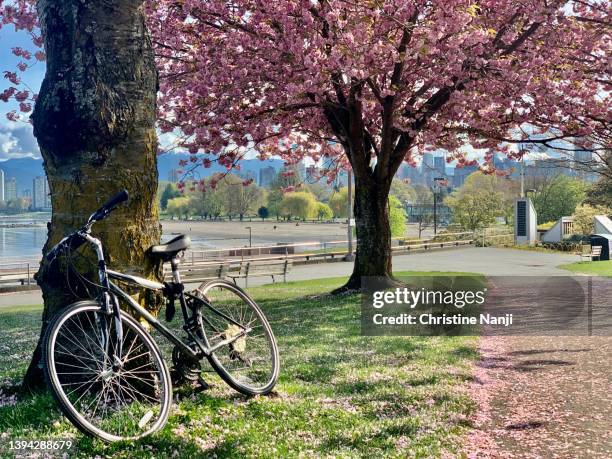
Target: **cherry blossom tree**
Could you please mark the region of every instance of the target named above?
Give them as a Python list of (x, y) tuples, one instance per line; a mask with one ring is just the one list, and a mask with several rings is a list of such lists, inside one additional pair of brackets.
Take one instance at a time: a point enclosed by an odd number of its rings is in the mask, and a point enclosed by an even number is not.
[[(579, 141), (581, 149), (610, 149), (609, 2), (602, 0), (482, 0), (280, 0), (273, 2), (258, 0), (147, 0), (147, 22), (152, 33), (160, 76), (158, 127), (166, 133), (181, 133), (176, 144), (192, 153), (191, 164), (209, 166), (209, 157), (202, 159), (197, 153), (214, 152), (219, 162), (231, 170), (248, 149), (256, 150), (262, 158), (277, 154), (290, 164), (307, 157), (353, 169), (356, 187), (355, 206), (358, 242), (354, 271), (346, 288), (359, 288), (362, 276), (392, 277), (388, 198), (392, 177), (403, 162), (413, 165), (427, 149), (444, 148), (449, 152), (447, 159), (461, 166), (474, 164), (462, 148), (469, 144), (485, 153), (480, 166), (484, 172), (494, 172), (492, 161), (495, 151), (518, 157), (514, 144), (536, 143), (556, 146), (560, 140)], [(32, 0), (19, 0), (7, 15), (12, 22), (35, 28)]]
[(391, 257), (388, 198), (392, 178), (403, 161), (414, 165), (418, 156), (428, 149), (441, 148), (449, 150), (448, 161), (456, 160), (460, 166), (474, 163), (461, 150), (467, 143), (486, 152), (480, 169), (493, 173), (493, 152), (518, 156), (512, 144), (532, 141), (546, 145), (561, 139), (583, 139), (583, 149), (590, 137), (602, 138), (610, 123), (609, 35), (610, 5), (607, 1), (475, 0), (280, 0), (273, 2), (257, 0), (166, 1), (150, 2), (149, 24), (155, 38), (161, 75), (160, 128), (169, 132), (179, 129), (184, 135), (180, 143), (194, 154), (203, 151), (218, 152), (220, 161), (230, 168), (247, 148), (255, 148), (261, 156), (278, 155), (291, 163), (309, 155), (316, 161), (329, 157), (353, 169), (356, 185), (355, 209), (358, 241), (354, 271), (345, 288), (360, 288), (362, 276), (391, 276)]

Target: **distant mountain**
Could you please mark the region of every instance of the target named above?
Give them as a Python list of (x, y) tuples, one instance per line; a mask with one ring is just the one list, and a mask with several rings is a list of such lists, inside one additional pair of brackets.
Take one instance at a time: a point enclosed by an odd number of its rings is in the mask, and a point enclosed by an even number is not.
[(33, 180), (35, 177), (44, 175), (44, 172), (42, 159), (24, 158), (16, 158), (0, 162), (0, 169), (4, 171), (4, 175), (5, 181), (15, 176), (17, 183), (17, 191), (19, 195), (22, 195), (24, 190), (27, 189), (32, 190), (33, 184)]
[[(25, 189), (32, 189), (33, 179), (38, 176), (44, 175), (44, 172), (42, 159), (24, 158), (16, 158), (0, 162), (0, 169), (4, 171), (5, 180), (15, 177), (17, 181), (18, 194), (22, 195)], [(244, 174), (251, 172), (255, 180), (258, 180), (260, 169), (270, 166), (274, 167), (278, 172), (283, 166), (283, 161), (275, 159), (266, 160), (262, 161), (258, 159), (241, 160), (239, 173)], [(169, 174), (172, 169), (180, 169), (179, 162), (181, 159), (186, 160), (190, 159), (188, 154), (165, 154), (158, 157), (158, 171), (160, 180), (168, 180)], [(225, 171), (225, 168), (214, 162), (210, 168), (199, 167), (197, 171), (201, 177), (206, 177), (214, 173)], [(211, 160), (215, 159), (211, 155)]]
[[(240, 170), (233, 172), (240, 174), (248, 174), (250, 171), (253, 175), (253, 178), (257, 181), (261, 169), (271, 166), (277, 171), (282, 169), (284, 161), (276, 159), (263, 160), (255, 159), (239, 161)], [(170, 172), (174, 169), (182, 169), (178, 162), (182, 160), (189, 160), (190, 155), (186, 154), (164, 154), (158, 157), (158, 164), (159, 180), (168, 180)], [(197, 172), (200, 177), (204, 178), (218, 172), (226, 172), (225, 167), (219, 165), (214, 161), (215, 157), (211, 155), (210, 158), (212, 162), (211, 168), (198, 167)]]

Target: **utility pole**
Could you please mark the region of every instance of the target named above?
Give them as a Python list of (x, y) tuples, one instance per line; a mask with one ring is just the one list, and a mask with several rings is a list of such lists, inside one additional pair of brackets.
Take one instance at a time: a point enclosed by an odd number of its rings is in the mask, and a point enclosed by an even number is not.
[(348, 228), (347, 232), (348, 246), (348, 250), (347, 254), (344, 258), (344, 261), (348, 261), (350, 262), (354, 261), (353, 248), (353, 239), (352, 235), (353, 221), (352, 191), (352, 169), (348, 169), (348, 174), (347, 212)]
[(433, 217), (434, 223), (434, 235), (438, 234), (437, 233), (437, 192), (436, 187), (434, 187), (433, 194), (433, 209), (434, 213)]
[(524, 157), (522, 157), (520, 161), (521, 166), (520, 173), (520, 197), (523, 198), (525, 197), (524, 186), (525, 173), (524, 166)]
[(434, 224), (434, 235), (438, 234), (437, 233), (437, 205), (438, 201), (437, 196), (438, 196), (438, 192), (442, 184), (446, 184), (443, 186), (447, 186), (447, 179), (444, 177), (435, 177), (434, 179), (432, 188), (433, 196), (434, 216), (433, 214)]
[(249, 227), (244, 228), (249, 230), (249, 247), (252, 247), (252, 227), (249, 226)]

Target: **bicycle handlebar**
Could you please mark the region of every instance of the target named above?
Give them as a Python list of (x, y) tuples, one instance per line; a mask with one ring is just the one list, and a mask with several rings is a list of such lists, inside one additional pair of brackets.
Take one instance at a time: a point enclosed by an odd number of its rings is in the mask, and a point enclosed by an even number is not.
[(124, 189), (109, 199), (102, 207), (92, 214), (89, 220), (90, 222), (102, 220), (120, 204), (128, 200), (129, 199), (129, 195), (128, 191)]

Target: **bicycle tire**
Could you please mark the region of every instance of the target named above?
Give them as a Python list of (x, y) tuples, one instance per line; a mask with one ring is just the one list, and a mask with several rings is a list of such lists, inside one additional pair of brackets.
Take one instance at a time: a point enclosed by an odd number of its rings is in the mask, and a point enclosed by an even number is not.
[(72, 304), (63, 309), (52, 321), (47, 328), (43, 348), (42, 358), (45, 378), (58, 405), (63, 414), (82, 432), (88, 435), (97, 437), (107, 442), (127, 440), (136, 440), (147, 436), (163, 428), (168, 418), (172, 401), (172, 386), (169, 372), (158, 346), (150, 335), (136, 319), (121, 311), (121, 318), (124, 329), (133, 331), (145, 344), (151, 353), (162, 377), (163, 397), (159, 416), (150, 428), (137, 435), (123, 436), (116, 435), (105, 431), (93, 424), (74, 407), (66, 395), (61, 385), (55, 365), (55, 348), (58, 333), (69, 318), (74, 316), (80, 312), (97, 312), (101, 310), (99, 303), (92, 301), (82, 301)]
[[(252, 310), (257, 318), (260, 322), (267, 337), (270, 348), (269, 350), (271, 358), (271, 369), (269, 378), (266, 384), (256, 387), (248, 384), (241, 380), (227, 368), (219, 358), (219, 351), (215, 351), (208, 356), (208, 360), (213, 368), (228, 385), (237, 391), (246, 395), (264, 395), (270, 393), (277, 383), (280, 371), (280, 362), (278, 346), (277, 342), (270, 325), (263, 312), (255, 302), (244, 290), (232, 283), (222, 280), (214, 280), (203, 283), (196, 291), (196, 297), (198, 294), (206, 297), (212, 288), (218, 287), (228, 290), (242, 300), (245, 305)], [(203, 327), (203, 333), (207, 332)], [(207, 339), (211, 340), (207, 333)]]

